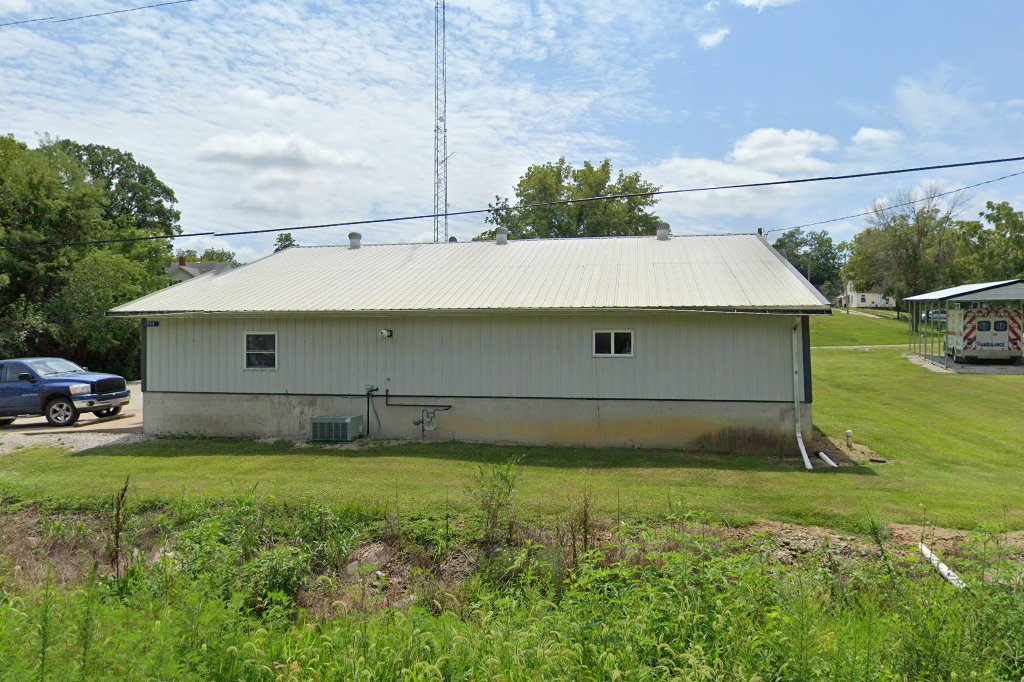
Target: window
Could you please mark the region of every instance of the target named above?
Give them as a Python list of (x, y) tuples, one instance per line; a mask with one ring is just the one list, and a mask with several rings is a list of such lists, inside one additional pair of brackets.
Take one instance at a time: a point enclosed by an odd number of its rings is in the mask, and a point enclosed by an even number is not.
[(632, 331), (594, 331), (594, 337), (593, 352), (594, 356), (605, 357), (628, 357), (633, 356)]
[(28, 367), (21, 363), (9, 363), (2, 369), (6, 372), (0, 372), (0, 374), (5, 373), (5, 376), (2, 377), (2, 381), (9, 382), (18, 382), (21, 374), (31, 373)]
[(994, 322), (994, 331), (1007, 331), (1008, 325), (1007, 321), (1003, 320)]
[(866, 301), (866, 295), (862, 294), (860, 296), (860, 301), (861, 303), (865, 303)]
[(991, 322), (986, 320), (984, 321), (979, 321), (977, 325), (977, 330), (982, 332), (986, 332), (990, 331), (991, 327)]
[(245, 369), (277, 369), (276, 354), (276, 333), (270, 332), (245, 332)]

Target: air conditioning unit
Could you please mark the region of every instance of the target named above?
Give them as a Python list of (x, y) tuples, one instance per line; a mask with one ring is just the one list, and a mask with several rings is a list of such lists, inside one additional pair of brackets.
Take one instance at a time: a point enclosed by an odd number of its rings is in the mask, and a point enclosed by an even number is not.
[(351, 442), (364, 435), (363, 415), (357, 416), (317, 417), (311, 419), (311, 440), (319, 442)]

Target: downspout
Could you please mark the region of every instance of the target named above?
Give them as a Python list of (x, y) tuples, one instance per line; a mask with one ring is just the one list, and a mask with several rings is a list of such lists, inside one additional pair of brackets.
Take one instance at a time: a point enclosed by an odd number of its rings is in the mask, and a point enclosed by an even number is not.
[[(366, 394), (366, 410), (365, 433), (366, 437), (370, 437), (370, 415), (372, 394), (379, 391), (379, 388), (369, 385), (368, 384)], [(378, 431), (380, 431), (380, 425), (378, 422)], [(378, 421), (379, 423), (379, 416)]]
[(793, 400), (795, 433), (798, 446), (804, 463), (805, 469), (812, 470), (813, 466), (807, 452), (802, 435), (802, 423), (800, 397), (801, 393), (800, 376), (799, 370), (801, 363), (800, 317), (796, 317), (792, 329)]

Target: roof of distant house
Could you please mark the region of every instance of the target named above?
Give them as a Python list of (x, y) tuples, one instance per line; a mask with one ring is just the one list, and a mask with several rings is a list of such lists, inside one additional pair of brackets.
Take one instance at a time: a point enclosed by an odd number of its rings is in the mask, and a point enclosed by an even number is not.
[(830, 303), (759, 235), (676, 236), (664, 241), (654, 237), (622, 237), (472, 242), (346, 246), (292, 247), (233, 270), (190, 280), (113, 309), (111, 316), (141, 316), (187, 314), (325, 313), (632, 310), (712, 310), (828, 312)]
[(227, 262), (223, 262), (203, 261), (205, 262), (192, 262), (182, 265), (178, 262), (173, 263), (165, 267), (164, 272), (169, 276), (176, 271), (183, 271), (187, 273), (192, 277), (197, 277), (209, 273), (218, 273), (233, 269), (233, 265)]

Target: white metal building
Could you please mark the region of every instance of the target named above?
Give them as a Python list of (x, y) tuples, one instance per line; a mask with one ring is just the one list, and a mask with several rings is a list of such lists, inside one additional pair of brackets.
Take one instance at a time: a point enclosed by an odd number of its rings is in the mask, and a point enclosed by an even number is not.
[(313, 416), (365, 415), (371, 436), (736, 450), (795, 449), (794, 429), (798, 421), (811, 428), (811, 384), (808, 315), (829, 313), (829, 303), (759, 235), (669, 237), (665, 230), (657, 237), (506, 241), (362, 246), (354, 232), (349, 246), (293, 247), (242, 267), (175, 285), (110, 311), (111, 316), (144, 318), (145, 430), (150, 433), (308, 437)]

